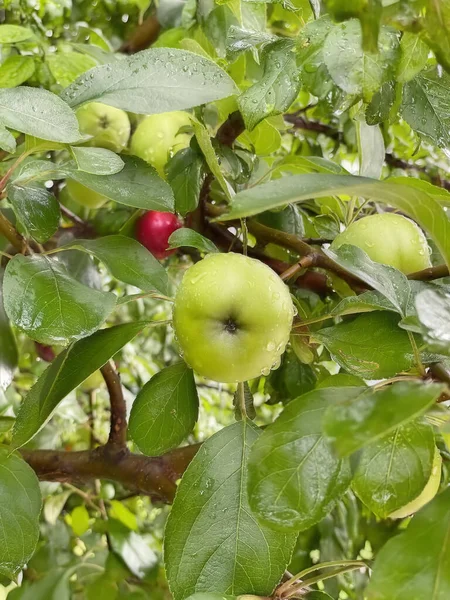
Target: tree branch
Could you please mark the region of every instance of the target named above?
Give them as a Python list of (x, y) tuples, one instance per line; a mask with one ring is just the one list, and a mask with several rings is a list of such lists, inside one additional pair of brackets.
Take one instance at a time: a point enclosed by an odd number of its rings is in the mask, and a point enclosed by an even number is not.
[(104, 479), (116, 482), (137, 493), (148, 495), (153, 499), (168, 503), (172, 502), (175, 494), (177, 480), (179, 480), (201, 445), (197, 444), (188, 446), (174, 450), (160, 457), (150, 457), (124, 452), (112, 446), (102, 446), (90, 451), (72, 452), (45, 450), (20, 450), (22, 457), (33, 469), (40, 480), (47, 481), (81, 484), (97, 479)]
[(0, 214), (0, 232), (11, 244), (15, 248), (21, 253), (25, 252), (26, 248), (26, 243), (23, 237), (21, 236), (13, 225), (5, 216), (1, 211)]
[(118, 449), (126, 449), (127, 435), (127, 422), (126, 403), (123, 394), (122, 387), (118, 373), (113, 366), (111, 360), (100, 369), (106, 384), (110, 398), (111, 416), (110, 435), (109, 433), (108, 445), (112, 445)]

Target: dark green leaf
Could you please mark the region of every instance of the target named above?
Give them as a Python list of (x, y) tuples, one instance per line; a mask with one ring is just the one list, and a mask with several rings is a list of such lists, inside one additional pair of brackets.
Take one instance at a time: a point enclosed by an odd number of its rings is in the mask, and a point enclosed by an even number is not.
[(122, 281), (146, 291), (155, 290), (165, 295), (168, 294), (169, 284), (167, 273), (161, 264), (147, 249), (134, 239), (119, 235), (111, 235), (94, 240), (79, 239), (69, 243), (66, 247), (84, 250), (92, 254), (106, 265), (113, 276)]
[(28, 87), (20, 87), (0, 90), (0, 119), (3, 125), (21, 132), (46, 140), (65, 143), (71, 143), (80, 139), (81, 135), (78, 128), (78, 122), (74, 113), (67, 104), (54, 94), (44, 89)]
[(438, 289), (429, 289), (421, 292), (417, 295), (415, 301), (418, 318), (425, 331), (425, 338), (432, 350), (450, 355), (450, 295)]
[(392, 108), (396, 99), (396, 88), (394, 82), (388, 81), (382, 85), (380, 89), (374, 94), (366, 109), (365, 117), (368, 125), (376, 125), (388, 120), (390, 116)]
[(116, 296), (111, 293), (101, 292), (84, 286), (70, 276), (62, 265), (54, 260), (42, 255), (27, 256), (17, 255), (8, 263), (5, 273), (3, 289), (5, 311), (15, 326), (37, 341), (46, 344), (66, 344), (71, 341), (85, 337), (97, 330), (111, 312), (116, 304)]
[(283, 355), (281, 365), (278, 369), (272, 371), (266, 381), (265, 391), (270, 394), (270, 404), (281, 402), (285, 404), (294, 399), (314, 389), (317, 379), (313, 369), (309, 364), (304, 364), (299, 361), (294, 353), (288, 351)]
[(259, 435), (259, 430), (250, 421), (242, 420), (220, 431), (204, 442), (183, 476), (166, 526), (165, 543), (165, 558), (168, 581), (175, 600), (181, 600), (196, 592), (221, 592), (235, 595), (249, 593), (260, 595), (269, 595), (280, 579), (290, 559), (296, 536), (280, 534), (258, 523), (250, 511), (246, 495), (248, 454), (251, 446)]
[(124, 162), (117, 154), (105, 148), (83, 147), (71, 147), (71, 150), (74, 157), (80, 170), (95, 175), (113, 175), (120, 172), (124, 167)]
[(418, 421), (413, 422), (397, 428), (394, 432), (365, 447), (360, 454), (358, 464), (352, 485), (355, 492), (366, 506), (380, 518), (385, 518), (417, 497), (423, 490), (431, 474), (435, 448), (434, 434), (431, 426), (423, 424)]
[(40, 377), (23, 401), (15, 425), (13, 435), (13, 447), (21, 447), (34, 436), (48, 420), (59, 403), (70, 392), (101, 367), (124, 346), (129, 342), (145, 327), (146, 323), (134, 322), (100, 330), (89, 337), (75, 343), (58, 355)]
[(11, 454), (11, 449), (2, 447), (0, 451), (0, 521), (2, 525), (0, 529), (0, 574), (12, 578), (21, 570), (32, 556), (39, 538), (39, 518), (42, 502), (38, 479), (32, 469), (16, 454)]
[(139, 114), (154, 114), (190, 108), (227, 97), (236, 93), (236, 86), (231, 78), (211, 60), (183, 50), (163, 48), (156, 48), (140, 52), (116, 62), (95, 67), (87, 74), (80, 77), (62, 93), (62, 98), (73, 107), (92, 101), (96, 101)]
[(416, 515), (405, 531), (387, 542), (377, 556), (367, 594), (368, 600), (438, 600), (445, 600), (450, 597), (450, 488), (439, 495)]
[(14, 183), (7, 187), (7, 196), (13, 208), (17, 218), (23, 226), (29, 235), (39, 242), (43, 243), (51, 238), (58, 228), (60, 220), (60, 211), (59, 204), (56, 198), (48, 189), (41, 185), (32, 183), (25, 186)]
[(170, 187), (164, 180), (160, 178), (155, 169), (137, 157), (131, 156), (123, 156), (124, 168), (114, 175), (108, 176), (95, 175), (81, 171), (71, 172), (70, 177), (92, 190), (118, 203), (147, 210), (173, 211), (174, 207), (173, 193)]
[(340, 455), (348, 455), (363, 447), (376, 441), (420, 416), (432, 405), (443, 391), (443, 386), (436, 384), (426, 384), (415, 381), (393, 383), (378, 390), (369, 388), (357, 396), (335, 404), (329, 407), (324, 417), (323, 424), (325, 434), (335, 446)]
[(308, 23), (301, 30), (298, 37), (297, 52), (297, 63), (301, 68), (301, 82), (304, 87), (313, 94), (320, 98), (324, 98), (329, 94), (333, 87), (333, 83), (324, 62), (323, 52), (323, 48), (326, 37), (333, 27), (333, 24), (328, 14), (316, 20)]
[(190, 247), (196, 248), (202, 252), (209, 253), (219, 252), (214, 243), (197, 232), (191, 229), (183, 227), (173, 232), (169, 238), (169, 248)]
[(0, 390), (6, 389), (12, 381), (14, 372), (18, 364), (18, 353), (16, 341), (13, 333), (11, 329), (9, 321), (3, 307), (3, 293), (2, 289), (3, 285), (3, 270), (0, 268)]
[(70, 169), (64, 164), (56, 164), (48, 160), (33, 159), (22, 163), (13, 173), (11, 177), (11, 182), (18, 185), (27, 185), (33, 181), (40, 181), (44, 182), (51, 179), (65, 179)]
[(140, 390), (133, 404), (129, 424), (130, 435), (142, 453), (151, 456), (158, 456), (181, 443), (193, 429), (198, 417), (198, 407), (199, 401), (192, 370), (185, 363), (181, 362), (164, 369), (152, 377), (148, 383)]
[(37, 582), (33, 582), (30, 586), (24, 588), (23, 594), (21, 594), (19, 600), (70, 600), (69, 577), (71, 574), (71, 570), (62, 568), (49, 571), (42, 579)]
[(250, 455), (248, 492), (251, 507), (260, 520), (274, 528), (283, 531), (299, 531), (307, 529), (322, 519), (333, 507), (336, 501), (346, 490), (351, 480), (349, 465), (336, 457), (331, 446), (322, 433), (322, 419), (327, 408), (339, 400), (353, 399), (361, 392), (361, 388), (327, 388), (313, 391), (289, 403), (275, 422), (267, 427), (252, 448)]
[(209, 134), (205, 126), (198, 121), (193, 119), (192, 124), (197, 142), (204, 156), (206, 162), (210, 170), (217, 180), (228, 200), (231, 200), (231, 194), (229, 186), (222, 172), (220, 164)]
[(295, 99), (300, 88), (300, 78), (294, 50), (294, 45), (291, 40), (280, 40), (267, 46), (261, 53), (261, 62), (264, 73), (263, 77), (255, 84), (238, 97), (238, 103), (248, 130), (252, 130), (264, 118), (282, 113), (288, 109)]
[(194, 211), (198, 205), (201, 187), (205, 176), (202, 157), (189, 147), (176, 153), (169, 161), (167, 167), (167, 179), (173, 191), (175, 198), (175, 207), (176, 211), (183, 216), (190, 212)]
[(0, 65), (0, 88), (12, 88), (21, 84), (28, 80), (33, 75), (35, 68), (34, 58), (30, 56), (15, 55), (11, 55)]

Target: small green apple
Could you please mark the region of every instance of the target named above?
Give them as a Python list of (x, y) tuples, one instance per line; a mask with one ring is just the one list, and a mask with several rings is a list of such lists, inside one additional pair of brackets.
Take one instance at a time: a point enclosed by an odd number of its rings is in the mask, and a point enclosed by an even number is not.
[(80, 386), (81, 390), (88, 392), (94, 389), (98, 389), (100, 387), (104, 385), (104, 379), (100, 371), (101, 370), (97, 370), (88, 377)]
[(389, 517), (393, 519), (405, 518), (415, 513), (434, 498), (438, 490), (440, 485), (442, 465), (442, 459), (439, 451), (436, 447), (433, 462), (431, 474), (429, 479), (422, 492), (413, 500), (404, 506), (390, 514)]
[(346, 230), (338, 235), (332, 243), (331, 248), (336, 249), (345, 244), (349, 244), (359, 247), (374, 261), (391, 266), (407, 274), (422, 270), (431, 266), (429, 249), (425, 235), (415, 222), (401, 215), (390, 213), (383, 213), (365, 217), (353, 222)]
[(109, 199), (102, 195), (72, 179), (68, 179), (66, 182), (66, 187), (72, 199), (81, 205), (91, 209), (97, 209), (104, 205)]
[(289, 339), (294, 313), (294, 309), (288, 288), (276, 274), (266, 265), (257, 260), (233, 253), (221, 254), (211, 254), (187, 270), (176, 294), (173, 317), (173, 325), (176, 337), (186, 362), (200, 375), (219, 382), (242, 382), (262, 375), (268, 375), (271, 369), (279, 366), (281, 356)]
[(190, 126), (191, 122), (188, 113), (181, 111), (175, 111), (168, 113), (158, 114), (147, 116), (138, 126), (132, 137), (130, 147), (131, 153), (141, 158), (153, 166), (163, 178), (164, 176), (164, 168), (169, 158), (180, 150), (189, 146), (191, 135), (187, 133), (178, 133), (182, 127)]
[(76, 114), (78, 120), (80, 131), (84, 134), (92, 136), (92, 138), (86, 142), (86, 145), (105, 148), (118, 153), (122, 151), (127, 145), (130, 135), (130, 122), (127, 113), (120, 109), (96, 102), (92, 102), (81, 107)]

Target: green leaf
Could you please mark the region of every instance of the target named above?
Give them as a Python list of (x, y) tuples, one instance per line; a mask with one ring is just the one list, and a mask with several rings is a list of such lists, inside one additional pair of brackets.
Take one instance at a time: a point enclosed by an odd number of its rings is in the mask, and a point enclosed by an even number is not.
[(382, 85), (380, 89), (374, 94), (370, 102), (367, 106), (365, 114), (367, 124), (374, 126), (390, 119), (392, 110), (397, 97), (396, 91), (396, 87), (393, 81), (388, 81)]
[(416, 296), (415, 301), (418, 318), (425, 332), (425, 339), (432, 350), (449, 355), (450, 355), (450, 295), (438, 289), (429, 289), (421, 292)]
[(60, 221), (60, 209), (59, 204), (56, 198), (48, 189), (41, 185), (32, 183), (30, 185), (24, 186), (13, 183), (7, 187), (7, 197), (11, 204), (17, 218), (23, 226), (29, 235), (39, 242), (45, 242), (51, 238), (58, 229)]
[(400, 45), (400, 50), (401, 52), (397, 75), (397, 80), (401, 83), (406, 83), (412, 79), (421, 71), (425, 68), (428, 58), (429, 51), (426, 44), (422, 40), (420, 36), (415, 33), (405, 32), (402, 37)]
[(20, 596), (19, 600), (70, 600), (69, 576), (72, 574), (72, 570), (65, 568), (50, 570), (43, 578), (38, 581), (33, 583), (27, 587), (25, 587), (23, 592)]
[(219, 67), (212, 61), (196, 54), (176, 49), (156, 48), (140, 52), (116, 62), (95, 67), (89, 71), (89, 76), (83, 75), (64, 91), (61, 96), (73, 107), (92, 101), (96, 101), (139, 114), (152, 114), (187, 109), (235, 94), (237, 90), (233, 80)]
[(15, 338), (10, 326), (9, 320), (4, 310), (3, 301), (3, 269), (0, 269), (0, 390), (5, 390), (10, 384), (13, 378), (14, 372), (18, 364), (18, 352)]
[(111, 507), (110, 516), (118, 520), (129, 529), (134, 531), (138, 531), (138, 525), (136, 515), (131, 512), (122, 502), (115, 500), (111, 500)]
[(0, 65), (0, 88), (13, 88), (27, 81), (33, 74), (35, 70), (35, 65), (34, 58), (30, 56), (15, 55), (11, 55)]
[(372, 261), (369, 257), (362, 249), (346, 244), (335, 250), (328, 249), (324, 252), (337, 263), (343, 267), (350, 273), (354, 275), (382, 294), (401, 315), (405, 317), (410, 300), (411, 292), (409, 282), (406, 276), (395, 268)]
[(174, 208), (174, 200), (173, 193), (170, 187), (157, 173), (155, 169), (139, 158), (132, 156), (123, 156), (124, 168), (119, 172), (110, 176), (104, 176), (96, 175), (82, 171), (75, 171), (70, 173), (70, 177), (89, 188), (120, 204), (148, 210), (155, 210), (172, 212)]
[(13, 44), (21, 42), (26, 40), (33, 36), (33, 32), (29, 29), (21, 26), (15, 25), (2, 24), (0, 27), (0, 44)]
[(297, 63), (301, 68), (301, 82), (303, 87), (308, 91), (320, 98), (324, 98), (330, 93), (333, 88), (333, 83), (324, 62), (323, 51), (324, 42), (328, 34), (334, 26), (333, 22), (328, 15), (324, 16), (314, 21), (310, 21), (301, 30), (298, 37), (297, 52)]
[(365, 447), (360, 454), (358, 464), (352, 484), (352, 488), (364, 504), (381, 519), (385, 519), (392, 513), (407, 504), (418, 496), (423, 490), (431, 474), (435, 448), (434, 434), (431, 426), (414, 421), (396, 429), (389, 435)]
[(198, 418), (199, 400), (192, 370), (183, 361), (164, 369), (152, 377), (148, 383), (140, 390), (133, 404), (130, 417), (129, 428), (130, 436), (136, 444), (141, 452), (149, 456), (158, 456), (179, 445), (192, 431)]
[(446, 70), (450, 72), (450, 4), (448, 0), (430, 0), (427, 4), (425, 17), (422, 22), (425, 32), (425, 40), (434, 52), (439, 63), (443, 65)]
[(12, 428), (15, 422), (15, 418), (14, 417), (4, 416), (0, 416), (0, 432), (1, 434), (8, 433)]
[(82, 147), (70, 147), (79, 169), (85, 172), (96, 175), (113, 175), (120, 172), (124, 167), (124, 162), (116, 153), (104, 148)]
[(373, 571), (367, 592), (367, 600), (425, 600), (445, 600), (450, 597), (450, 489), (448, 488), (418, 512), (405, 531), (387, 542), (378, 554), (373, 567)]
[[(119, 589), (117, 583), (111, 580), (108, 573), (104, 573), (95, 579), (90, 581), (85, 588), (86, 600), (116, 600), (118, 597)], [(127, 591), (128, 598), (133, 599), (133, 595)]]
[(17, 448), (28, 442), (42, 427), (48, 420), (60, 402), (74, 389), (103, 365), (144, 328), (146, 324), (141, 322), (135, 322), (120, 325), (98, 331), (91, 336), (75, 343), (58, 355), (42, 374), (22, 402), (13, 432), (13, 446)]
[(356, 397), (361, 392), (361, 388), (344, 388), (327, 388), (312, 391), (289, 403), (275, 422), (267, 427), (252, 448), (250, 455), (248, 492), (251, 507), (261, 521), (274, 528), (283, 531), (301, 531), (307, 529), (319, 521), (332, 510), (335, 503), (346, 490), (351, 480), (349, 465), (336, 457), (331, 446), (322, 433), (322, 421), (326, 408), (338, 401)]
[(444, 72), (438, 74), (437, 67), (432, 67), (422, 72), (404, 86), (403, 99), (401, 110), (403, 118), (414, 130), (439, 147), (445, 148), (450, 145), (450, 75)]
[(359, 152), (360, 164), (359, 175), (367, 177), (371, 177), (375, 179), (380, 179), (385, 159), (385, 149), (384, 138), (378, 125), (368, 125), (363, 118), (356, 120), (356, 126)]
[(238, 97), (238, 104), (243, 116), (247, 129), (251, 131), (260, 121), (267, 117), (285, 112), (295, 100), (300, 88), (300, 78), (295, 55), (293, 42), (289, 40), (280, 40), (267, 46), (261, 53), (261, 63), (264, 73), (260, 80)]
[(197, 154), (192, 148), (186, 148), (176, 153), (169, 161), (167, 165), (167, 180), (172, 188), (175, 199), (175, 211), (183, 216), (195, 210), (199, 202), (200, 192), (205, 176), (202, 157)]
[(366, 446), (391, 433), (397, 428), (410, 422), (422, 415), (437, 399), (443, 390), (443, 386), (436, 384), (426, 384), (416, 381), (394, 383), (377, 390), (369, 388), (356, 397), (336, 403), (328, 408), (323, 420), (324, 433), (334, 445), (340, 455), (346, 456)]
[(324, 344), (338, 364), (350, 373), (368, 379), (378, 379), (391, 377), (403, 371), (407, 371), (414, 366), (414, 358), (408, 334), (398, 327), (399, 317), (391, 312), (373, 312), (358, 316), (354, 320), (319, 330), (313, 334), (314, 339)]
[(63, 52), (65, 53), (46, 54), (46, 63), (48, 64), (50, 71), (57, 83), (63, 87), (67, 87), (69, 85), (85, 72), (98, 64), (96, 60), (90, 56), (81, 54), (77, 52)]
[(71, 143), (79, 140), (81, 136), (78, 127), (78, 122), (74, 113), (67, 104), (54, 94), (44, 89), (28, 87), (20, 87), (0, 90), (0, 119), (3, 125), (24, 133), (46, 140), (65, 143)]
[(265, 31), (249, 29), (234, 25), (231, 25), (228, 30), (226, 40), (226, 48), (227, 54), (231, 60), (236, 59), (240, 54), (256, 47), (261, 44), (266, 44), (277, 40), (278, 37)]
[(5, 151), (9, 153), (15, 152), (16, 146), (16, 141), (13, 135), (0, 123), (0, 148)]
[(391, 302), (378, 292), (372, 291), (368, 291), (356, 296), (350, 296), (342, 299), (333, 309), (330, 314), (334, 316), (341, 316), (376, 311), (391, 311), (398, 312)]
[(108, 523), (109, 536), (114, 553), (121, 557), (121, 558), (130, 571), (137, 577), (141, 579), (151, 572), (157, 565), (159, 561), (157, 556), (150, 546), (147, 540), (142, 536), (128, 529), (121, 523), (111, 519)]
[(88, 240), (82, 239), (71, 242), (64, 247), (87, 251), (103, 262), (114, 277), (128, 284), (133, 285), (145, 291), (155, 290), (166, 296), (169, 292), (169, 282), (166, 270), (156, 258), (143, 246), (137, 241), (129, 237), (118, 235), (111, 235), (94, 240)]
[(190, 597), (186, 600), (237, 600), (235, 596), (230, 596), (216, 593), (212, 592), (207, 593), (203, 593), (199, 592), (189, 596)]
[(81, 505), (74, 508), (70, 515), (71, 518), (70, 523), (73, 531), (76, 536), (80, 537), (88, 531), (89, 527), (89, 514), (85, 506)]
[(339, 87), (349, 94), (361, 96), (368, 102), (375, 92), (387, 81), (393, 79), (399, 56), (399, 41), (397, 33), (392, 29), (385, 27), (381, 27), (380, 31), (377, 54), (368, 53), (363, 50), (362, 41), (362, 32), (360, 23), (354, 19), (334, 27), (330, 32), (326, 39), (323, 50), (324, 61), (333, 80)]
[(173, 232), (169, 238), (169, 248), (190, 247), (196, 248), (202, 252), (209, 253), (220, 252), (214, 244), (214, 243), (197, 232), (189, 228), (183, 227)]
[(26, 185), (33, 181), (39, 181), (44, 182), (51, 179), (65, 179), (70, 169), (64, 164), (56, 164), (48, 160), (33, 159), (25, 162), (18, 167), (13, 173), (10, 181), (15, 184)]
[(17, 454), (11, 454), (10, 448), (0, 447), (0, 520), (2, 524), (0, 531), (0, 574), (11, 578), (15, 577), (32, 556), (39, 538), (39, 517), (41, 510), (42, 502), (38, 479), (32, 469)]
[(420, 189), (398, 183), (393, 184), (350, 175), (320, 174), (313, 173), (291, 176), (269, 182), (240, 192), (234, 196), (231, 211), (217, 219), (223, 221), (250, 216), (291, 203), (304, 201), (313, 198), (321, 198), (333, 195), (347, 194), (351, 196), (359, 196), (372, 199), (399, 209), (418, 223), (434, 240), (446, 263), (450, 266), (450, 223), (441, 205), (429, 194)]
[(204, 442), (183, 476), (167, 523), (165, 535), (165, 561), (168, 581), (175, 600), (181, 600), (196, 592), (215, 592), (235, 595), (248, 593), (268, 596), (280, 579), (289, 562), (296, 536), (277, 533), (258, 523), (249, 508), (246, 494), (248, 454), (251, 446), (259, 435), (259, 430), (251, 422), (244, 420), (227, 427), (214, 435)]
[(363, 42), (362, 46), (365, 51), (369, 53), (378, 53), (378, 40), (380, 25), (380, 21), (382, 14), (382, 0), (360, 0), (349, 2), (346, 0), (325, 0), (326, 7), (335, 20), (342, 21), (354, 18), (359, 18), (362, 31)]
[(54, 260), (42, 255), (27, 256), (17, 255), (6, 266), (3, 289), (5, 311), (14, 325), (33, 339), (45, 344), (64, 344), (88, 336), (99, 328), (113, 309), (116, 303), (115, 294), (95, 290), (81, 284), (70, 276), (62, 265)]

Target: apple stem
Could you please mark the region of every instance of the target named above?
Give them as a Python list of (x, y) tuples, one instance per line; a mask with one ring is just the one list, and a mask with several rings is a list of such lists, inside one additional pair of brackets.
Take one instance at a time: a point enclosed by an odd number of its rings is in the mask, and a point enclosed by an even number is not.
[(239, 382), (237, 386), (238, 405), (237, 406), (242, 418), (243, 419), (247, 418), (246, 404), (245, 397), (245, 386), (244, 382)]

